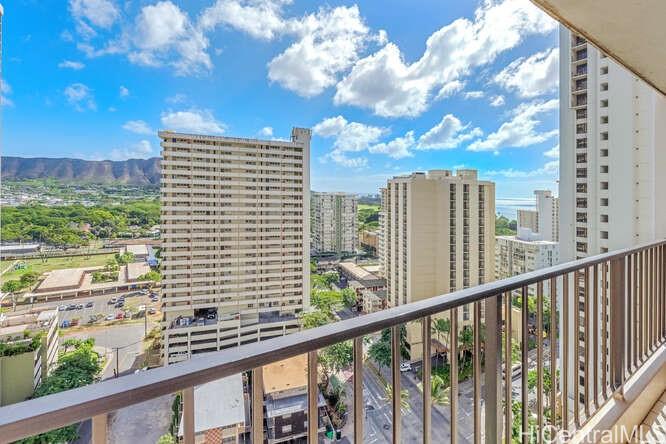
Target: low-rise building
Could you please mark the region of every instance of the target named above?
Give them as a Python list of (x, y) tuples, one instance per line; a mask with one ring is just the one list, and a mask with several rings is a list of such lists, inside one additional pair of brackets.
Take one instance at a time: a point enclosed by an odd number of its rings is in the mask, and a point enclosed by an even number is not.
[(348, 286), (356, 290), (358, 296), (361, 296), (362, 291), (366, 290), (377, 291), (386, 288), (386, 281), (382, 278), (353, 262), (342, 262), (338, 264), (338, 271), (343, 279), (347, 281)]
[(129, 253), (133, 254), (136, 261), (142, 261), (146, 260), (149, 256), (149, 250), (148, 245), (144, 244), (130, 244), (125, 246), (124, 251), (125, 253)]
[(361, 247), (369, 253), (373, 255), (377, 255), (379, 246), (379, 233), (376, 231), (371, 231), (365, 230), (361, 232), (360, 241)]
[[(532, 240), (528, 237), (523, 239), (521, 236), (497, 236), (495, 246), (496, 251), (495, 262), (495, 267), (496, 279), (502, 279), (520, 274), (555, 265), (559, 262), (559, 250), (557, 242), (538, 240)], [(529, 286), (529, 294), (533, 295), (535, 291), (534, 286)]]
[(364, 313), (371, 313), (382, 310), (387, 308), (386, 293), (386, 289), (376, 291), (366, 290), (362, 291), (361, 298), (362, 308)]
[(58, 349), (58, 310), (43, 310), (43, 311), (12, 314), (0, 314), (0, 406), (6, 405), (22, 401), (30, 397), (36, 388), (47, 375), (56, 362)]
[[(267, 431), (266, 435), (268, 444), (273, 444), (287, 442), (297, 442), (307, 436), (308, 425), (307, 410), (308, 405), (307, 386), (307, 355), (300, 355), (288, 359), (263, 366), (262, 374), (264, 395), (266, 427)], [(328, 418), (325, 409), (325, 401), (319, 392), (318, 399), (319, 414), (318, 423), (320, 436), (325, 432)]]
[[(194, 419), (195, 443), (199, 444), (210, 443), (238, 443), (243, 438), (249, 422), (248, 407), (248, 401), (244, 394), (242, 374), (240, 373), (194, 387)], [(184, 423), (182, 417), (179, 426), (179, 436), (183, 437)]]
[(126, 269), (126, 282), (138, 282), (140, 277), (151, 271), (150, 267), (147, 263), (143, 262), (136, 262), (127, 264)]

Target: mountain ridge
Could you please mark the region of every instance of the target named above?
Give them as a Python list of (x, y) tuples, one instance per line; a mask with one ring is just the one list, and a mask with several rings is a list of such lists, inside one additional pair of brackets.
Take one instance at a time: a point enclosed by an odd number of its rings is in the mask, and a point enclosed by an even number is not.
[(155, 157), (144, 159), (130, 159), (121, 161), (103, 160), (87, 160), (63, 157), (59, 158), (36, 157), (2, 156), (0, 174), (1, 180), (46, 179), (52, 179), (64, 181), (75, 181), (99, 183), (116, 183), (132, 185), (158, 185), (160, 181), (160, 157)]

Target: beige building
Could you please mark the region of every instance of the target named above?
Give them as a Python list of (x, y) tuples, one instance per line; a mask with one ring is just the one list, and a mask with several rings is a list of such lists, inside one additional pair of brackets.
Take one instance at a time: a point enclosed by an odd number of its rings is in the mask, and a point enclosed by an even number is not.
[(354, 194), (338, 192), (312, 192), (312, 249), (318, 253), (328, 252), (345, 253), (354, 253), (358, 247), (358, 233), (357, 210), (358, 199)]
[[(559, 263), (559, 252), (558, 243), (549, 241), (521, 239), (519, 236), (497, 236), (495, 247), (495, 278), (499, 280), (543, 268), (549, 267)], [(535, 294), (535, 287), (531, 286), (528, 288), (530, 296)]]
[[(479, 181), (475, 170), (458, 170), (455, 175), (449, 170), (434, 170), (427, 173), (414, 173), (389, 179), (382, 201), (384, 216), (384, 234), (385, 246), (382, 259), (387, 281), (387, 303), (392, 306), (402, 305), (491, 281), (494, 277), (494, 248), (495, 186), (493, 182)], [(420, 329), (408, 329), (408, 339), (411, 345), (412, 358), (420, 357)], [(459, 312), (460, 322), (471, 322), (472, 317), (470, 307), (465, 307)]]
[(236, 346), (297, 331), (299, 327), (298, 313), (309, 307), (309, 241), (310, 207), (309, 185), (310, 129), (293, 128), (291, 141), (263, 140), (184, 134), (161, 130), (162, 162), (161, 196), (162, 264), (162, 288), (165, 364), (186, 360), (192, 355)]
[(34, 390), (48, 374), (57, 361), (58, 345), (58, 310), (43, 310), (45, 311), (5, 314), (0, 312), (0, 406), (6, 405), (26, 400), (33, 394)]
[(536, 210), (518, 209), (517, 212), (517, 227), (527, 229), (534, 233), (538, 233), (538, 214)]

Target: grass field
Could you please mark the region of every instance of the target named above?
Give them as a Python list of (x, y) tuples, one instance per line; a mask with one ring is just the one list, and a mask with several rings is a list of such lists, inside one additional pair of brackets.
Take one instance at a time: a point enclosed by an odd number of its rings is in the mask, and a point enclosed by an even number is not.
[[(26, 260), (27, 267), (22, 270), (17, 270), (11, 269), (1, 275), (0, 281), (3, 283), (8, 280), (17, 279), (24, 273), (28, 271), (34, 271), (40, 274), (57, 269), (87, 267), (101, 266), (105, 264), (114, 257), (114, 253), (98, 255), (51, 258), (47, 258), (45, 262), (41, 259), (32, 259)], [(3, 271), (15, 261), (8, 261), (4, 260), (0, 262), (0, 270)]]
[(357, 207), (359, 212), (364, 210), (368, 211), (369, 210), (379, 211), (380, 207), (380, 205), (366, 204), (358, 204), (358, 206)]

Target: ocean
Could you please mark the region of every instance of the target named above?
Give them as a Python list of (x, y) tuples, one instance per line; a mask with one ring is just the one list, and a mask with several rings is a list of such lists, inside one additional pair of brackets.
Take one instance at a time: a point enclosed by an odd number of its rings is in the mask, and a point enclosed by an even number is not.
[(517, 220), (517, 209), (535, 209), (535, 198), (497, 198), (496, 201), (496, 211), (497, 213), (506, 217), (511, 220)]

